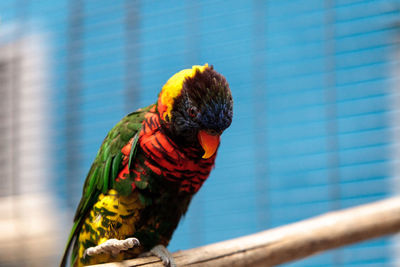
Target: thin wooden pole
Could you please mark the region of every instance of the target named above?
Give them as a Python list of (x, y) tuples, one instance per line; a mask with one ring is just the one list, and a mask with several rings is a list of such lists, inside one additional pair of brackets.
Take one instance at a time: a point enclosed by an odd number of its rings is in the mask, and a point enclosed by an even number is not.
[[(201, 247), (173, 253), (177, 266), (272, 266), (304, 258), (317, 253), (331, 249), (394, 233), (400, 231), (400, 196), (356, 207), (324, 214), (310, 219), (250, 235)], [(148, 267), (163, 266), (157, 257), (146, 257), (122, 262), (96, 265), (98, 267), (113, 267), (144, 266)]]

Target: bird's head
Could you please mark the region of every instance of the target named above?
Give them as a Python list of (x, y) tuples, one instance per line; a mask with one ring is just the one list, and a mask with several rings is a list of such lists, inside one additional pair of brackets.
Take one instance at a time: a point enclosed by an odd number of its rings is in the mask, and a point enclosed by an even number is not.
[(232, 121), (233, 111), (233, 102), (231, 92), (228, 84), (225, 78), (214, 70), (212, 66), (206, 64), (203, 66), (194, 66), (190, 69), (183, 70), (171, 77), (163, 87), (158, 100), (158, 111), (165, 131), (172, 140), (179, 145), (186, 147), (203, 148), (202, 158), (211, 158), (215, 153), (219, 145), (220, 140), (220, 136), (225, 129), (229, 127)]

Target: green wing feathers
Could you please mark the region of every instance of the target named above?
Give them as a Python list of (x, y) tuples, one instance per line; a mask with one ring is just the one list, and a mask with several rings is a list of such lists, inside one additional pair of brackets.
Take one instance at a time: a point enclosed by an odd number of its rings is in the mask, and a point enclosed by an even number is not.
[[(134, 137), (129, 159), (129, 167), (135, 155), (137, 148), (138, 134), (143, 122), (145, 115), (153, 105), (129, 114), (113, 127), (104, 140), (91, 167), (84, 184), (82, 197), (78, 206), (74, 219), (74, 223), (70, 234), (68, 240), (60, 266), (65, 267), (69, 249), (78, 235), (86, 216), (99, 197), (100, 193), (105, 193), (110, 189), (115, 189), (115, 179), (124, 166), (122, 164), (123, 155), (121, 149)], [(77, 255), (72, 255), (73, 259)]]

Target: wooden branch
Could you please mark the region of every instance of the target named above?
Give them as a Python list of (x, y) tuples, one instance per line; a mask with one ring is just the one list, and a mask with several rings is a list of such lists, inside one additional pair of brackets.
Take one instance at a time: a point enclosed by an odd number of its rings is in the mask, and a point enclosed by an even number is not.
[[(178, 266), (271, 266), (303, 258), (327, 250), (377, 237), (395, 233), (400, 230), (400, 196), (389, 199), (339, 211), (327, 213), (323, 215), (281, 227), (234, 239), (184, 251), (180, 251), (173, 254)], [(113, 267), (144, 266), (148, 267), (163, 266), (157, 257), (147, 257), (115, 263), (96, 265), (98, 267)]]

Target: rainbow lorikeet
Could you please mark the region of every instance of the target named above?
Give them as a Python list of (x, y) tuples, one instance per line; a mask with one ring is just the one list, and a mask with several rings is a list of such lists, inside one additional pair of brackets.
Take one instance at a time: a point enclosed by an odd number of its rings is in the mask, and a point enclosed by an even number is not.
[(166, 248), (181, 218), (186, 212), (193, 195), (198, 191), (213, 167), (222, 132), (231, 125), (233, 113), (233, 102), (231, 92), (225, 78), (207, 64), (182, 70), (171, 77), (163, 87), (156, 103), (127, 115), (109, 132), (100, 148), (88, 174), (83, 189), (83, 195), (76, 212), (73, 225), (61, 264), (66, 265), (68, 253), (72, 245), (71, 265), (78, 266), (115, 261), (136, 257), (143, 252), (150, 251), (161, 258), (165, 265), (174, 265), (173, 258)]

